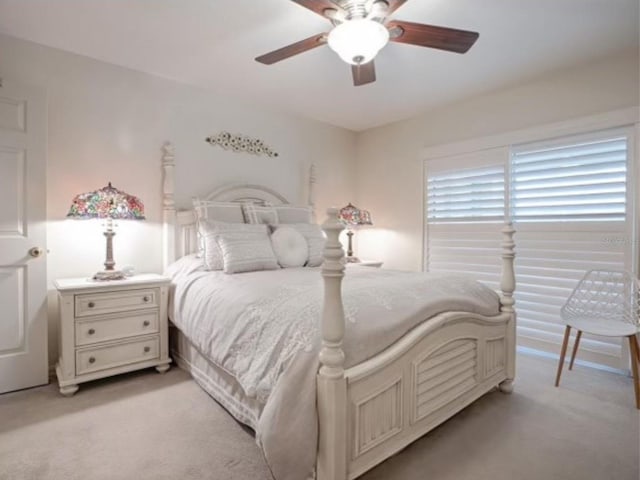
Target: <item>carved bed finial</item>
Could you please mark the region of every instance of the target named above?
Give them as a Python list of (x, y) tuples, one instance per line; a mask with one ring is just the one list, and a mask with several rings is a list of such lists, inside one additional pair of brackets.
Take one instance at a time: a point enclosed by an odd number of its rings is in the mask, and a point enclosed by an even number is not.
[(311, 209), (314, 222), (316, 217), (315, 212), (315, 186), (317, 181), (316, 176), (316, 166), (312, 163), (309, 168), (308, 191), (308, 204)]
[(513, 313), (515, 300), (513, 299), (513, 295), (515, 288), (515, 274), (514, 270), (515, 248), (515, 243), (513, 239), (515, 231), (510, 221), (502, 229), (502, 233), (503, 239), (501, 244), (502, 250), (501, 256), (503, 264), (502, 267), (502, 273), (500, 286), (502, 291), (501, 310), (505, 312)]
[(175, 208), (174, 189), (174, 179), (175, 153), (174, 146), (169, 142), (165, 142), (162, 147), (163, 153), (162, 157), (163, 177), (163, 205), (164, 209), (171, 208)]
[(328, 217), (322, 227), (327, 236), (324, 252), (324, 261), (322, 267), (322, 275), (324, 279), (324, 294), (325, 298), (322, 316), (322, 348), (320, 354), (320, 360), (321, 364), (320, 375), (332, 378), (341, 378), (344, 373), (344, 353), (341, 348), (345, 329), (345, 323), (341, 287), (345, 268), (343, 260), (344, 252), (339, 236), (344, 226), (338, 219), (338, 209), (332, 207), (327, 211)]
[(174, 181), (175, 153), (174, 146), (169, 142), (165, 142), (162, 147), (162, 182), (163, 204), (163, 241), (164, 245), (163, 252), (163, 266), (166, 267), (175, 260), (175, 222), (176, 214), (174, 192)]

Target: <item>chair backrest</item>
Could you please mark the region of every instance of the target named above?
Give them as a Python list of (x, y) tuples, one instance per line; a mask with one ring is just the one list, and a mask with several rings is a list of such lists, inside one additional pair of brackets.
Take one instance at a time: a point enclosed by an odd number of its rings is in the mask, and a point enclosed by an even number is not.
[(574, 290), (561, 310), (562, 317), (566, 320), (573, 318), (586, 318), (610, 321), (618, 321), (638, 325), (640, 305), (640, 294), (638, 286), (638, 280), (628, 272), (618, 271), (591, 270), (586, 273)]

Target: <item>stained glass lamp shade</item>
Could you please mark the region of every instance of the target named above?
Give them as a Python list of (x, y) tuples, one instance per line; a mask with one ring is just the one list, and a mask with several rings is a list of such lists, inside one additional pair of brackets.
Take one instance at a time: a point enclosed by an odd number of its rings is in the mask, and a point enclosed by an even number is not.
[(359, 259), (353, 255), (352, 238), (354, 234), (353, 230), (359, 226), (372, 225), (371, 216), (369, 211), (361, 209), (350, 203), (339, 211), (339, 220), (347, 227), (348, 243), (347, 257), (346, 258), (348, 262), (359, 262)]
[(75, 219), (106, 219), (106, 229), (104, 233), (106, 240), (106, 251), (105, 270), (95, 274), (93, 278), (97, 280), (111, 280), (124, 278), (124, 273), (115, 270), (115, 263), (113, 259), (113, 238), (115, 234), (113, 227), (113, 220), (144, 220), (144, 207), (140, 199), (115, 188), (110, 183), (105, 187), (95, 191), (79, 194), (74, 198), (67, 217)]

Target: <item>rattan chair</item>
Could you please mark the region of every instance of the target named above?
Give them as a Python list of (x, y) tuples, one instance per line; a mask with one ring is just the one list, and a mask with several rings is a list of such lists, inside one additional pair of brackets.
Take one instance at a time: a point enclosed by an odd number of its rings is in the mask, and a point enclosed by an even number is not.
[(638, 371), (640, 360), (640, 349), (636, 335), (639, 330), (640, 293), (637, 279), (628, 272), (616, 271), (590, 270), (580, 281), (562, 308), (561, 314), (566, 326), (556, 378), (555, 387), (559, 385), (561, 375), (565, 359), (571, 328), (578, 329), (568, 370), (572, 370), (575, 358), (583, 332), (601, 336), (618, 337), (627, 337), (630, 347), (636, 406), (640, 410), (640, 381)]

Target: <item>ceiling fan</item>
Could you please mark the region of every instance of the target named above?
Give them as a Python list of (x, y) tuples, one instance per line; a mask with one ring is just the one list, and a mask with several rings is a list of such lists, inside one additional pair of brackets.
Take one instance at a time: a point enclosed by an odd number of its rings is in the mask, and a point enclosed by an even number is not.
[(376, 81), (374, 59), (378, 52), (390, 41), (444, 50), (459, 53), (466, 53), (479, 37), (479, 33), (469, 31), (389, 19), (390, 15), (409, 0), (291, 0), (294, 2), (326, 18), (332, 23), (333, 27), (329, 32), (321, 33), (258, 57), (254, 60), (269, 65), (326, 44), (346, 62), (351, 64), (354, 86), (360, 86)]

